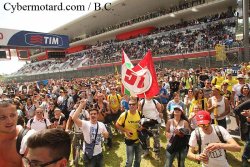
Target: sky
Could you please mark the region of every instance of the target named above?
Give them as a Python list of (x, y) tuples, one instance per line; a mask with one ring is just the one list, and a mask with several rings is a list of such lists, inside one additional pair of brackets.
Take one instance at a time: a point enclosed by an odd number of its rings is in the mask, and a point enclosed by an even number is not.
[[(11, 29), (32, 31), (39, 32), (43, 32), (47, 33), (71, 21), (89, 13), (89, 12), (94, 11), (94, 2), (100, 2), (102, 7), (107, 2), (111, 3), (115, 0), (52, 0), (54, 1), (48, 0), (0, 0), (0, 28), (4, 28)], [(60, 5), (61, 1), (64, 7), (67, 5), (74, 5), (73, 8), (77, 5), (81, 5), (84, 6), (84, 10), (80, 11), (24, 11), (18, 10), (17, 6), (24, 5)], [(0, 74), (9, 74), (14, 72), (21, 68), (25, 63), (25, 62), (18, 61), (13, 58), (11, 61), (0, 61)]]

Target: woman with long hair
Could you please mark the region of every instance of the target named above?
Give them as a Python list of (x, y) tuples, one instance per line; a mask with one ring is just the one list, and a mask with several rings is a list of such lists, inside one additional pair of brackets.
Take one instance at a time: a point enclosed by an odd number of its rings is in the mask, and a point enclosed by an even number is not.
[(241, 88), (240, 92), (242, 93), (236, 98), (236, 106), (237, 106), (242, 103), (249, 99), (250, 99), (250, 92), (249, 85), (248, 84), (244, 84)]
[(185, 161), (185, 159), (187, 155), (187, 147), (185, 147), (178, 151), (175, 151), (171, 153), (168, 151), (168, 147), (170, 147), (176, 135), (179, 136), (183, 135), (180, 130), (180, 129), (184, 128), (189, 130), (190, 131), (188, 120), (183, 112), (183, 110), (181, 106), (177, 105), (174, 108), (174, 110), (170, 117), (166, 125), (166, 136), (169, 141), (167, 147), (166, 156), (166, 160), (165, 167), (172, 167), (175, 156), (176, 158), (177, 156), (178, 160), (179, 167), (184, 167)]
[(204, 97), (204, 93), (202, 89), (197, 89), (199, 90), (196, 90), (194, 94), (194, 98), (191, 103), (190, 107), (189, 114), (193, 112), (193, 108), (195, 105), (199, 105), (199, 108), (203, 110), (207, 110), (207, 98)]
[(186, 116), (189, 116), (189, 110), (191, 103), (194, 98), (194, 94), (192, 89), (189, 89), (187, 95), (185, 95), (184, 100), (184, 109), (186, 113)]
[(31, 98), (27, 98), (26, 101), (26, 103), (24, 107), (25, 115), (25, 122), (27, 123), (28, 120), (34, 117), (35, 113), (35, 108), (36, 110), (35, 104), (34, 106), (33, 102)]

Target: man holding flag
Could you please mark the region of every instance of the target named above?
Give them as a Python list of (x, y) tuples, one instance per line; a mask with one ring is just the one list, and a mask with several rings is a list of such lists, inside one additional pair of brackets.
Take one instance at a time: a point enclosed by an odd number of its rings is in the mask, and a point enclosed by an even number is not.
[[(155, 139), (154, 147), (155, 155), (155, 159), (159, 159), (160, 144), (159, 137), (159, 131), (160, 115), (162, 116), (161, 109), (161, 104), (152, 98), (159, 93), (159, 87), (152, 57), (151, 51), (148, 51), (142, 60), (134, 67), (131, 62), (123, 50), (122, 63), (122, 75), (123, 91), (125, 94), (132, 95), (136, 96), (140, 98), (144, 98), (139, 104), (138, 110), (143, 112), (142, 113), (145, 117), (155, 122), (155, 126), (150, 130), (154, 133)], [(145, 155), (147, 155), (149, 150), (146, 150)], [(149, 142), (148, 145), (149, 148)]]

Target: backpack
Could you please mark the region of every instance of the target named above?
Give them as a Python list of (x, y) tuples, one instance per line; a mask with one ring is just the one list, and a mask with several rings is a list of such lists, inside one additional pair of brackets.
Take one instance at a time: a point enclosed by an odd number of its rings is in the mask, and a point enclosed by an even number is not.
[[(30, 120), (30, 128), (32, 123), (33, 123), (34, 119), (32, 117)], [(44, 117), (45, 126), (46, 124), (46, 129), (48, 129), (47, 122), (45, 118)]]
[(16, 142), (16, 150), (19, 155), (23, 157), (24, 155), (25, 154), (20, 154), (21, 143), (23, 138), (27, 133), (29, 130), (27, 129), (22, 128), (20, 132), (19, 131), (18, 136)]
[[(200, 155), (201, 151), (201, 146), (202, 144), (201, 137), (200, 133), (199, 128), (196, 128), (195, 130), (195, 134), (198, 146), (198, 152)], [(214, 128), (219, 139), (222, 143), (226, 143), (226, 141), (225, 141), (219, 128), (217, 125), (214, 125)], [(225, 151), (225, 155), (226, 155), (226, 151), (224, 150)], [(200, 163), (200, 161), (197, 162)]]
[[(125, 122), (127, 118), (128, 112), (129, 111), (125, 111), (125, 117), (124, 121), (121, 126), (124, 127), (125, 127)], [(139, 110), (138, 112), (141, 119), (142, 118), (142, 114)]]

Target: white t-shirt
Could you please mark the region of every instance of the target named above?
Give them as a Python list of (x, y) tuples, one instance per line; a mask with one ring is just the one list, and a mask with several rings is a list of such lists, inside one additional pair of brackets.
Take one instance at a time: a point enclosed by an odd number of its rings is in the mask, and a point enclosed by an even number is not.
[[(218, 111), (218, 115), (220, 115), (224, 113), (225, 111), (225, 106), (226, 108), (225, 103), (225, 99), (222, 95), (222, 97), (221, 101), (217, 101), (217, 105), (218, 105), (217, 109)], [(216, 104), (216, 100), (215, 96), (212, 96), (211, 98), (212, 106)], [(214, 120), (214, 112), (213, 112), (210, 114), (212, 120), (213, 118)], [(217, 120), (221, 120), (227, 117), (225, 116), (222, 117), (217, 119)]]
[[(202, 163), (202, 166), (205, 167), (229, 167), (229, 165), (226, 159), (224, 150), (222, 149), (217, 149), (212, 152), (208, 153), (209, 159), (208, 164), (206, 164)], [(213, 128), (213, 130), (211, 134), (205, 134), (200, 127), (199, 129), (201, 137), (201, 152), (203, 152), (204, 148), (210, 143), (221, 143), (221, 142), (215, 131), (214, 126), (212, 126)], [(233, 138), (231, 136), (226, 129), (220, 126), (218, 126), (220, 130), (224, 140), (227, 141)], [(195, 132), (194, 130), (191, 134), (190, 140), (189, 141), (189, 145), (192, 147), (198, 147), (197, 141), (196, 138)]]
[(27, 142), (28, 138), (36, 132), (35, 130), (29, 130), (26, 135), (22, 138), (21, 144), (19, 152), (20, 154), (24, 154), (27, 148)]
[(245, 84), (238, 84), (240, 83), (237, 84), (232, 87), (232, 91), (236, 92), (235, 93), (235, 98), (236, 98), (241, 95), (241, 87)]
[(144, 105), (142, 109), (142, 113), (145, 117), (145, 118), (157, 120), (159, 123), (160, 121), (159, 113), (156, 107), (157, 104), (160, 103), (156, 100), (154, 100), (156, 102), (156, 106), (154, 103), (152, 98), (152, 100), (150, 100), (144, 99), (140, 101), (141, 105), (143, 104), (143, 101), (145, 101)]
[[(79, 119), (82, 120), (87, 119), (85, 118), (89, 118), (89, 114), (87, 110), (82, 109), (82, 111), (79, 115)], [(74, 126), (75, 132), (82, 132), (82, 128), (77, 126), (74, 122)], [(72, 110), (69, 115), (71, 118), (72, 118), (75, 111), (76, 110)]]
[[(37, 120), (36, 115), (33, 119), (32, 117), (33, 121), (30, 125), (31, 118), (28, 122), (27, 125), (27, 127), (36, 131), (40, 131), (46, 129), (46, 125), (47, 124), (47, 127), (51, 125), (50, 121), (48, 120), (50, 119), (45, 118), (41, 119), (42, 120)], [(46, 123), (45, 125), (45, 123), (44, 119), (46, 119)]]
[[(93, 124), (89, 121), (82, 120), (82, 130), (85, 142), (89, 143), (92, 143), (90, 142), (94, 141), (97, 128), (97, 124)], [(102, 122), (98, 122), (98, 131), (95, 144), (93, 156), (100, 154), (102, 151), (101, 140), (102, 142), (102, 134), (103, 132), (107, 132), (107, 130), (105, 126)], [(85, 143), (83, 145), (83, 151), (85, 151)]]

